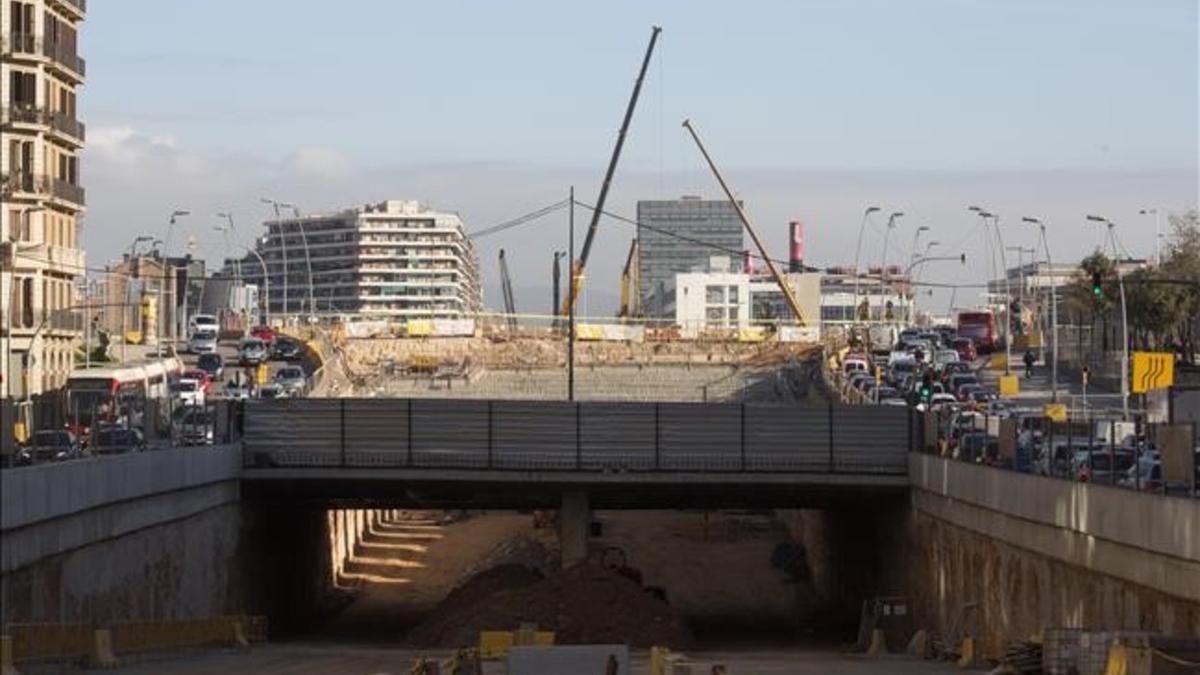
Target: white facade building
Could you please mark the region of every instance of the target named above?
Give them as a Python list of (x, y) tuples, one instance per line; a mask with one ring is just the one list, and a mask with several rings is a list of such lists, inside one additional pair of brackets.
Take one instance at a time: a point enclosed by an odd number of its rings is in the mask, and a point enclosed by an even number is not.
[(269, 283), (263, 284), (259, 259), (251, 255), (241, 260), (240, 275), (243, 280), (260, 286), (275, 320), (308, 315), (334, 314), (362, 318), (456, 318), (472, 315), (480, 309), (481, 299), (477, 254), (457, 214), (432, 211), (413, 201), (390, 200), (337, 213), (266, 221), (267, 235), (259, 240), (258, 249), (269, 271)]
[[(743, 330), (751, 327), (792, 323), (792, 314), (776, 282), (768, 275), (757, 275), (728, 271), (729, 263), (709, 266), (719, 271), (681, 273), (675, 275), (674, 288), (667, 298), (667, 309), (672, 311), (683, 336), (692, 338), (707, 330)], [(803, 312), (806, 325), (817, 326), (819, 315), (821, 274), (807, 273), (786, 273), (785, 277), (796, 295)]]
[(76, 285), (84, 270), (84, 257), (79, 245), (85, 197), (80, 178), (80, 155), (84, 142), (84, 126), (76, 117), (76, 97), (85, 77), (85, 62), (77, 53), (78, 31), (85, 17), (85, 0), (0, 0), (0, 137), (0, 330), (4, 333), (0, 345), (0, 395), (20, 398), (62, 386), (73, 367), (75, 349), (82, 337), (82, 314), (74, 310), (79, 293)]

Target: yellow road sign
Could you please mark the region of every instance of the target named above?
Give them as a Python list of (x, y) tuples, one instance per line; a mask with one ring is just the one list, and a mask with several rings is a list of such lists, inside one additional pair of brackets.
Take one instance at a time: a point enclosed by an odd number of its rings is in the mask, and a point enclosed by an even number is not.
[(1133, 360), (1132, 389), (1133, 393), (1145, 393), (1151, 390), (1164, 388), (1172, 386), (1174, 381), (1174, 354), (1167, 352), (1139, 352), (1133, 352)]
[(1057, 403), (1050, 403), (1044, 405), (1044, 416), (1055, 422), (1065, 422), (1067, 419), (1067, 410), (1065, 404)]

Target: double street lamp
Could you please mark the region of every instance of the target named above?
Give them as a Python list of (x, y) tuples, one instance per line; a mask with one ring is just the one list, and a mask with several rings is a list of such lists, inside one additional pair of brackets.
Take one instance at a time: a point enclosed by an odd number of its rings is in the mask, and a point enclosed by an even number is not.
[(1115, 235), (1115, 224), (1110, 220), (1104, 217), (1096, 215), (1087, 215), (1086, 219), (1091, 222), (1097, 222), (1105, 225), (1107, 229), (1107, 236), (1111, 247), (1120, 296), (1122, 325), (1122, 355), (1121, 378), (1122, 411), (1123, 419), (1128, 420), (1129, 414), (1129, 343), (1126, 298)]
[(1053, 266), (1051, 255), (1046, 234), (1046, 226), (1043, 221), (1035, 217), (1023, 217), (1022, 222), (1033, 224), (1038, 226), (1051, 282), (1051, 341), (1052, 345), (1051, 366), (1051, 380), (1052, 402), (1058, 402), (1058, 323), (1057, 312), (1058, 278)]
[[(880, 272), (880, 300), (882, 304), (886, 295), (887, 271), (887, 255), (888, 245), (891, 233), (896, 227), (896, 220), (905, 214), (898, 211), (890, 214), (885, 234), (883, 248)], [(881, 306), (881, 321), (886, 320), (886, 316), (884, 306)]]
[(302, 244), (304, 248), (308, 283), (308, 303), (310, 315), (315, 313), (313, 278), (310, 252), (306, 233), (299, 209), (293, 204), (263, 197), (259, 201), (272, 206), (279, 234), (283, 259), (283, 281), (284, 293), (283, 304), (284, 322), (288, 322), (290, 303), (289, 282), (290, 270), (287, 255), (287, 239), (280, 209), (291, 209), (301, 235)]
[(1012, 297), (1005, 253), (1005, 249), (999, 225), (999, 216), (995, 213), (978, 206), (969, 206), (968, 210), (975, 212), (982, 218), (985, 228), (985, 236), (988, 219), (992, 220), (999, 252), (1005, 291), (1004, 310), (1005, 321), (1003, 327), (1003, 333), (1005, 348), (1005, 375), (1011, 374), (1011, 326), (1012, 316), (1011, 307)]
[[(854, 266), (854, 308), (855, 316), (857, 316), (859, 297), (860, 269), (859, 267), (863, 235), (866, 226), (870, 219), (871, 214), (881, 211), (879, 206), (869, 206), (864, 211), (860, 226), (856, 247)], [(868, 302), (868, 311), (867, 318), (869, 321), (869, 304)]]

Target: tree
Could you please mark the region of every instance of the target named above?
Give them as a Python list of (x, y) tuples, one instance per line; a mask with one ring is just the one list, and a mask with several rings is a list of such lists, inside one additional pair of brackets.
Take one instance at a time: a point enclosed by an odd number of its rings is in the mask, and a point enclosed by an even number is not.
[(1181, 214), (1172, 214), (1169, 219), (1172, 226), (1171, 242), (1159, 272), (1163, 278), (1171, 281), (1170, 311), (1163, 329), (1169, 332), (1171, 342), (1179, 348), (1183, 360), (1190, 364), (1195, 364), (1200, 336), (1200, 212), (1194, 209)]
[[(1102, 349), (1108, 351), (1108, 331), (1109, 319), (1119, 300), (1115, 263), (1099, 250), (1095, 252), (1081, 261), (1079, 269), (1072, 280), (1064, 289), (1063, 297), (1065, 308), (1068, 312), (1074, 312), (1080, 325), (1086, 323), (1093, 328), (1092, 345), (1094, 349), (1094, 334), (1097, 320), (1102, 324)], [(1102, 292), (1098, 295), (1093, 292), (1093, 279), (1096, 274), (1100, 276)]]

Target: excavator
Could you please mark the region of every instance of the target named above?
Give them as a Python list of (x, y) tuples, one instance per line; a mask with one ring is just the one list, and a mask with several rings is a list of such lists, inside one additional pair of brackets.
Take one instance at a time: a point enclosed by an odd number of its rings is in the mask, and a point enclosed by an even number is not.
[(585, 268), (615, 171), (638, 99), (645, 75), (660, 32), (662, 27), (653, 26), (650, 40), (636, 81), (623, 120), (590, 222), (579, 258), (572, 262), (570, 287), (567, 297), (564, 301), (562, 314), (566, 315), (572, 312), (580, 294)]
[(627, 319), (637, 316), (640, 312), (640, 279), (638, 267), (639, 263), (639, 244), (637, 238), (633, 238), (622, 273), (621, 284), (620, 306), (618, 316), (623, 319)]
[(499, 250), (499, 264), (501, 280), (502, 292), (505, 308), (506, 319), (510, 333), (517, 331), (517, 321), (515, 303), (511, 279), (506, 260), (504, 248)]

